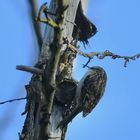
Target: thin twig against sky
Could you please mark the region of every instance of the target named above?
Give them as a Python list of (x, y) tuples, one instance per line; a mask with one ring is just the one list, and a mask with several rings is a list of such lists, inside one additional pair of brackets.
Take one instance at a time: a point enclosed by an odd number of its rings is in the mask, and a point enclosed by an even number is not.
[(19, 101), (27, 99), (27, 97), (24, 97), (20, 98), (12, 99), (1, 102), (0, 101), (0, 105), (7, 103), (16, 102), (14, 101)]

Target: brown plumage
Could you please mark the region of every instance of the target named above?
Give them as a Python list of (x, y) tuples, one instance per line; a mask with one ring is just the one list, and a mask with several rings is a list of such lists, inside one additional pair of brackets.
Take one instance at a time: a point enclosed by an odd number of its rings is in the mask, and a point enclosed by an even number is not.
[(94, 67), (90, 68), (80, 81), (78, 85), (76, 90), (76, 94), (73, 103), (74, 101), (75, 106), (71, 113), (64, 117), (64, 119), (59, 123), (58, 127), (63, 126), (61, 127), (65, 127), (75, 116), (81, 112), (83, 112), (83, 117), (86, 117), (94, 108), (97, 104), (101, 98), (103, 96), (106, 84), (107, 78), (106, 72), (105, 72), (103, 68), (99, 67)]
[(79, 40), (77, 41), (82, 41), (84, 45), (87, 44), (88, 44), (88, 39), (95, 35), (97, 33), (97, 29), (95, 25), (84, 15), (82, 8), (82, 6), (81, 1), (78, 6), (77, 12), (76, 14), (75, 23), (76, 25), (74, 26), (73, 35), (72, 33), (73, 38)]

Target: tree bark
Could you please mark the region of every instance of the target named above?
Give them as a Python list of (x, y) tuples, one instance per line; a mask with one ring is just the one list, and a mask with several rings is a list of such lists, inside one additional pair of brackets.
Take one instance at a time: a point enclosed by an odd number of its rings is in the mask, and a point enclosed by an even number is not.
[[(18, 66), (17, 65), (17, 69), (27, 71), (33, 73), (31, 80), (28, 85), (25, 86), (27, 93), (27, 101), (26, 105), (25, 110), (21, 115), (27, 114), (21, 134), (19, 134), (19, 140), (51, 140), (53, 139), (58, 140), (64, 140), (67, 129), (68, 126), (58, 127), (63, 118), (69, 114), (71, 110), (70, 108), (73, 104), (74, 97), (78, 82), (77, 82), (72, 78), (72, 74), (73, 62), (76, 57), (77, 52), (74, 48), (76, 47), (77, 41), (82, 41), (84, 44), (88, 42), (88, 38), (94, 35), (97, 31), (96, 26), (89, 21), (83, 13), (82, 5), (81, 4), (81, 0), (51, 0), (50, 10), (46, 9), (45, 4), (41, 6), (37, 19), (47, 24), (45, 34), (42, 45), (39, 59), (37, 63), (34, 67)], [(41, 18), (41, 12), (45, 13), (46, 19)]]
[[(56, 16), (50, 16), (59, 26), (60, 28), (56, 30), (51, 27), (47, 25), (45, 34), (38, 63), (34, 66), (44, 71), (44, 74), (33, 74), (30, 83), (26, 86), (27, 94), (27, 102), (25, 110), (22, 114), (23, 115), (27, 113), (26, 119), (24, 123), (23, 129), (19, 137), (20, 140), (49, 140), (53, 139), (58, 140), (64, 140), (65, 138), (66, 128), (56, 128), (63, 117), (63, 113), (64, 105), (61, 101), (61, 95), (64, 89), (60, 90), (62, 83), (65, 83), (63, 79), (71, 79), (67, 81), (73, 85), (71, 86), (76, 86), (75, 82), (71, 81), (72, 77), (71, 78), (73, 63), (73, 61), (76, 55), (71, 49), (67, 49), (67, 43), (64, 43), (66, 38), (67, 42), (72, 42), (73, 38), (72, 37), (76, 13), (78, 6), (80, 0), (69, 0), (65, 1), (61, 0), (52, 0), (51, 3), (49, 12), (53, 13), (57, 13), (59, 10), (59, 14), (56, 14)], [(62, 18), (59, 22), (57, 17)], [(66, 9), (60, 10), (65, 7), (67, 7)], [(75, 45), (77, 41), (76, 39)], [(58, 99), (56, 98), (58, 95)]]

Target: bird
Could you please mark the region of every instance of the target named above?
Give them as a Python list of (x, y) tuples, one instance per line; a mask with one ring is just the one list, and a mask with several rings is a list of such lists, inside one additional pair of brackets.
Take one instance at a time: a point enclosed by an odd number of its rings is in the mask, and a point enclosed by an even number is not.
[(88, 44), (89, 43), (88, 40), (90, 38), (96, 34), (97, 32), (97, 28), (94, 24), (94, 23), (91, 22), (84, 14), (82, 7), (82, 3), (80, 1), (78, 6), (76, 15), (75, 20), (75, 24), (72, 36), (74, 39), (78, 38), (76, 39), (84, 44), (84, 46)]
[(69, 122), (71, 122), (75, 116), (79, 114), (81, 112), (83, 113), (83, 117), (85, 117), (89, 114), (90, 114), (92, 110), (93, 110), (100, 100), (104, 93), (106, 85), (107, 79), (107, 75), (105, 71), (102, 67), (98, 66), (92, 66), (94, 67), (89, 67), (88, 71), (85, 74), (78, 84), (76, 89), (75, 98), (74, 96), (74, 101), (72, 101), (72, 106), (74, 106), (72, 111), (66, 116), (64, 116), (63, 120), (58, 124), (57, 128), (59, 127), (63, 127), (63, 128), (67, 126)]

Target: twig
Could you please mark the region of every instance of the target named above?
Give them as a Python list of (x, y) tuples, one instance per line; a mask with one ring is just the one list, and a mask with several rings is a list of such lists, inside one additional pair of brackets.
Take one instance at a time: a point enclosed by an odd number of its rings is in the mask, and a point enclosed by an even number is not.
[(38, 68), (26, 66), (24, 65), (17, 65), (16, 68), (18, 70), (29, 72), (33, 73), (34, 74), (42, 75), (44, 73), (43, 70)]
[[(58, 29), (59, 28), (57, 24), (56, 25), (55, 21), (53, 21), (53, 19), (46, 14), (46, 9), (47, 11), (46, 7), (47, 8), (46, 4), (48, 3), (44, 3), (40, 8), (38, 14), (38, 15), (36, 19), (36, 20), (47, 24), (55, 29)], [(44, 13), (46, 17), (46, 18), (41, 17), (41, 14)]]
[(90, 62), (92, 58), (88, 58), (88, 62), (87, 60), (86, 64), (83, 65), (83, 68), (85, 68)]
[(30, 4), (31, 9), (32, 13), (31, 11), (32, 16), (32, 20), (33, 22), (34, 28), (36, 35), (39, 47), (40, 51), (41, 49), (43, 40), (42, 36), (41, 31), (40, 23), (35, 20), (35, 19), (37, 15), (37, 0), (28, 0)]
[(82, 67), (85, 67), (90, 63), (91, 59), (94, 59), (92, 58), (97, 57), (99, 59), (104, 59), (106, 57), (111, 57), (112, 59), (121, 58), (119, 59), (124, 59), (124, 67), (127, 67), (127, 63), (131, 60), (135, 60), (139, 58), (140, 58), (140, 53), (137, 54), (132, 56), (121, 56), (113, 53), (108, 50), (107, 50), (103, 52), (97, 52), (85, 53), (81, 51), (74, 46), (70, 44), (70, 45), (67, 46), (72, 49), (74, 51), (81, 55), (81, 56), (89, 58), (89, 59), (85, 65)]
[(0, 101), (0, 106), (1, 104), (10, 103), (16, 101), (24, 100), (28, 98), (26, 97), (21, 98), (13, 99), (1, 102)]

